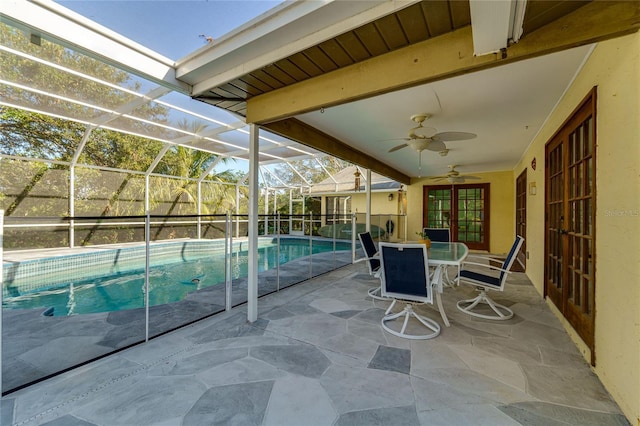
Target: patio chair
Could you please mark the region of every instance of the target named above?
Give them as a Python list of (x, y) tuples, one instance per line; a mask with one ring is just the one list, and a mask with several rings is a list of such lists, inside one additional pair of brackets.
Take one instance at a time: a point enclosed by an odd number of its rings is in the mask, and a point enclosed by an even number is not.
[[(367, 261), (370, 275), (380, 279), (380, 259), (378, 255), (378, 251), (371, 235), (369, 232), (366, 232), (357, 234), (366, 256), (365, 258), (361, 259)], [(368, 290), (368, 295), (374, 299), (381, 300), (385, 300), (387, 299), (380, 296), (380, 286), (376, 286)]]
[[(450, 228), (428, 228), (424, 227), (423, 230), (423, 234), (430, 240), (434, 242), (451, 242), (451, 235)], [(449, 286), (452, 286), (454, 283), (449, 277), (448, 267), (444, 267), (444, 283)], [(458, 273), (460, 272), (460, 268), (458, 268)]]
[(428, 237), (431, 241), (438, 242), (451, 242), (450, 229), (448, 228), (423, 228), (423, 234)]
[[(523, 237), (517, 236), (515, 241), (508, 255), (500, 268), (489, 264), (470, 262), (463, 262), (462, 269), (456, 278), (458, 284), (463, 283), (474, 285), (480, 293), (477, 297), (470, 299), (458, 301), (457, 305), (458, 309), (467, 314), (481, 318), (495, 320), (507, 320), (513, 317), (514, 314), (512, 310), (493, 301), (487, 294), (488, 291), (503, 291), (505, 286), (506, 280), (512, 265), (520, 248), (524, 241)], [(487, 314), (473, 310), (480, 304), (487, 304), (495, 314)], [(470, 266), (485, 268), (495, 271), (492, 275), (478, 272), (467, 269)]]
[[(427, 250), (425, 244), (408, 244), (386, 243), (381, 242), (379, 246), (381, 259), (381, 296), (394, 299), (381, 320), (381, 324), (384, 330), (396, 336), (411, 339), (430, 339), (439, 335), (441, 328), (437, 322), (415, 312), (412, 305), (428, 303), (433, 304), (433, 284), (430, 280), (428, 268)], [(426, 334), (412, 334), (407, 328), (412, 318), (418, 321), (417, 327), (426, 327), (430, 332)], [(391, 313), (397, 301), (405, 302), (406, 304), (403, 310), (397, 313)], [(400, 332), (389, 326), (398, 318), (403, 318)], [(415, 331), (412, 320), (412, 331)]]

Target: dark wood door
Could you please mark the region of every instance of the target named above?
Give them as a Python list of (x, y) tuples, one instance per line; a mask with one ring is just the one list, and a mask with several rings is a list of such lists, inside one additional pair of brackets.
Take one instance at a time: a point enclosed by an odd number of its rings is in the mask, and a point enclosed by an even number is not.
[(518, 177), (516, 181), (516, 213), (515, 222), (516, 235), (522, 236), (525, 240), (517, 256), (517, 262), (521, 267), (521, 271), (526, 270), (526, 242), (527, 236), (526, 231), (527, 231), (526, 227), (527, 191), (527, 169), (525, 169)]
[(592, 363), (595, 363), (594, 341), (595, 309), (595, 293), (596, 287), (594, 270), (595, 228), (595, 121), (596, 93), (594, 89), (546, 146), (545, 157), (545, 230), (545, 259), (545, 292), (574, 328), (592, 352)]
[(440, 228), (450, 228), (452, 241), (464, 242), (470, 249), (489, 250), (490, 229), (489, 225), (490, 221), (489, 213), (490, 209), (489, 190), (489, 184), (463, 184), (452, 186), (435, 185), (423, 187), (423, 227)]

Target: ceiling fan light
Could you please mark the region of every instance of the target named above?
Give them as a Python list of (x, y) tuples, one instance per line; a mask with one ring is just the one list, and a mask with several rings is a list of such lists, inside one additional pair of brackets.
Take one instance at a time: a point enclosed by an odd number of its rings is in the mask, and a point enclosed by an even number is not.
[(430, 127), (424, 127), (420, 125), (409, 130), (409, 138), (427, 139), (431, 138), (437, 134), (437, 129)]

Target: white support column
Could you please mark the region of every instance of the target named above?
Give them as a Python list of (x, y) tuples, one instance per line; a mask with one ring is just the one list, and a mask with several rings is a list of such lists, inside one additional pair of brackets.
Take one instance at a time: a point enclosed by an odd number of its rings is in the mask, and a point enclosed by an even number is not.
[(367, 168), (366, 175), (366, 231), (371, 233), (371, 170)]
[(259, 130), (258, 126), (254, 124), (250, 124), (250, 143), (249, 156), (250, 160), (249, 169), (249, 208), (248, 231), (248, 278), (247, 301), (247, 320), (254, 323), (257, 319), (258, 313), (258, 275), (257, 271), (258, 263), (258, 253), (257, 249), (258, 241), (258, 202), (259, 198), (258, 177), (259, 157), (258, 159), (259, 143)]

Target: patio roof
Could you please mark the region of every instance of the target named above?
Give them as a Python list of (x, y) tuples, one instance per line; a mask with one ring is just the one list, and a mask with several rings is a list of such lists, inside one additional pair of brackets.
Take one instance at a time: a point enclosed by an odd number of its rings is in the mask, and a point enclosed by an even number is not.
[[(3, 96), (2, 104), (85, 123), (88, 134), (95, 128), (111, 129), (175, 145), (190, 147), (241, 161), (249, 158), (249, 131), (243, 116), (261, 125), (258, 156), (261, 166), (330, 154), (407, 184), (411, 177), (444, 174), (448, 163), (461, 165), (466, 173), (512, 169), (589, 53), (588, 47), (553, 55), (548, 54), (637, 30), (640, 12), (636, 2), (563, 2), (528, 1), (522, 24), (523, 34), (518, 43), (509, 45), (499, 54), (474, 56), (472, 34), (481, 24), (473, 23), (468, 1), (346, 2), (287, 2), (184, 58), (176, 63), (49, 0), (25, 1), (13, 0), (3, 3), (3, 23), (24, 31), (24, 37), (34, 45), (53, 42), (130, 74), (126, 86), (112, 83), (37, 54), (44, 49), (22, 49), (17, 46), (1, 46), (5, 59), (28, 59), (43, 68), (56, 69), (73, 77), (80, 88), (94, 82), (121, 95), (123, 103), (107, 106), (87, 92), (74, 92), (20, 78), (2, 80), (16, 96)], [(423, 112), (433, 115), (426, 124), (440, 131), (466, 131), (479, 135), (473, 142), (448, 142), (447, 159), (421, 152), (423, 167), (418, 168), (415, 152), (409, 148), (389, 153), (394, 139), (405, 140), (408, 128), (416, 126), (408, 117)], [(147, 122), (139, 112), (158, 106), (168, 109), (166, 122)], [(541, 56), (545, 59), (510, 68), (503, 65), (497, 73), (468, 73)], [(225, 113), (188, 99), (185, 94), (227, 110)]]
[[(373, 2), (370, 11), (333, 10), (329, 21), (321, 8), (307, 12), (273, 27), (269, 17), (255, 24), (250, 33), (238, 32), (233, 36), (247, 39), (230, 47), (231, 39), (212, 44), (178, 62), (176, 77), (193, 86), (193, 97), (247, 116), (247, 120), (279, 134), (373, 170), (403, 183), (409, 183), (411, 177), (445, 174), (447, 164), (465, 165), (467, 172), (482, 172), (512, 169), (543, 124), (589, 54), (589, 44), (638, 30), (640, 13), (638, 2), (618, 1), (597, 2), (549, 1), (527, 1), (522, 22), (522, 33), (518, 38), (504, 40), (505, 47), (494, 53), (479, 55), (474, 50), (475, 32), (492, 32), (493, 27), (473, 18), (469, 1)], [(418, 168), (415, 151), (406, 149), (390, 154), (387, 140), (407, 138), (407, 130), (415, 126), (408, 117), (420, 113), (431, 114), (428, 125), (440, 131), (460, 131), (476, 133), (479, 137), (471, 142), (451, 142), (446, 161), (434, 155), (422, 154), (426, 172)], [(319, 33), (313, 25), (301, 33), (301, 24), (309, 21), (310, 16), (318, 17), (328, 31)], [(392, 2), (393, 8), (376, 16), (372, 11), (380, 11)], [(477, 1), (474, 6), (500, 3)]]

